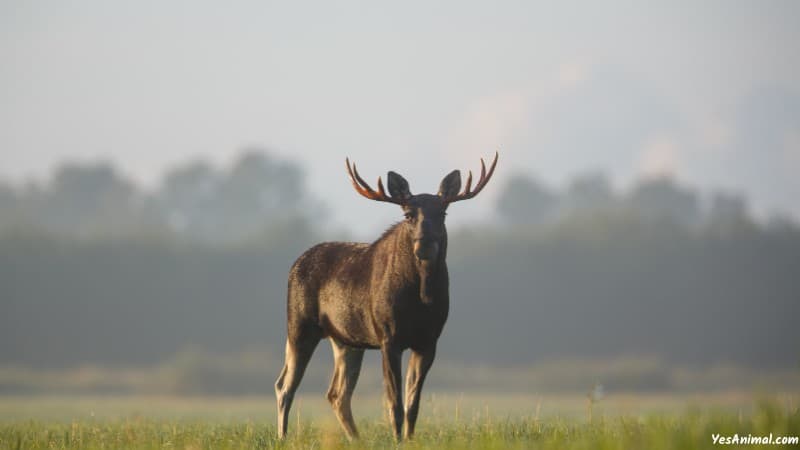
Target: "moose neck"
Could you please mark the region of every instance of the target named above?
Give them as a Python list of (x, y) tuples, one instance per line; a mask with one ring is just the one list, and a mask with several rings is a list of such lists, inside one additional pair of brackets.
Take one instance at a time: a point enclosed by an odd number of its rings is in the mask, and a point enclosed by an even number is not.
[(414, 253), (412, 232), (402, 223), (398, 223), (388, 230), (376, 243), (392, 254), (386, 259), (389, 264), (388, 270), (398, 274), (403, 274), (407, 282), (418, 284), (420, 298), (423, 303), (430, 304), (435, 300), (437, 294), (441, 292), (443, 282), (446, 287), (447, 270), (446, 266), (447, 244), (447, 234), (443, 236), (435, 259), (429, 260), (419, 260)]

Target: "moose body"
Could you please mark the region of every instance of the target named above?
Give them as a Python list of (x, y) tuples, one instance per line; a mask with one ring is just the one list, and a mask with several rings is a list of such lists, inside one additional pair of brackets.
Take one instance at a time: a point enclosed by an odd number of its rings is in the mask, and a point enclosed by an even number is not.
[[(379, 178), (377, 192), (371, 189), (348, 163), (348, 170), (355, 189), (367, 198), (399, 204), (405, 212), (406, 220), (394, 225), (372, 244), (333, 242), (318, 244), (299, 257), (290, 270), (288, 286), (286, 362), (275, 385), (278, 407), (278, 431), (280, 438), (286, 435), (289, 410), (296, 390), (314, 350), (321, 339), (329, 338), (333, 347), (334, 371), (327, 397), (347, 435), (352, 438), (358, 436), (349, 403), (358, 378), (365, 349), (380, 349), (383, 357), (383, 376), (390, 421), (395, 435), (399, 441), (405, 421), (405, 437), (413, 436), (423, 382), (435, 358), (437, 341), (447, 319), (449, 308), (449, 282), (446, 262), (447, 240), (444, 218), (449, 203), (476, 195), (492, 175), (497, 161), (496, 155), (488, 175), (482, 161), (481, 177), (474, 191), (470, 191), (471, 172), (464, 193), (459, 194), (461, 183), (459, 171), (453, 171), (442, 181), (438, 195), (424, 194), (412, 195), (404, 178), (389, 171), (388, 186), (391, 197), (386, 196)], [(412, 351), (407, 373), (404, 411), (401, 384), (401, 357), (404, 350)]]

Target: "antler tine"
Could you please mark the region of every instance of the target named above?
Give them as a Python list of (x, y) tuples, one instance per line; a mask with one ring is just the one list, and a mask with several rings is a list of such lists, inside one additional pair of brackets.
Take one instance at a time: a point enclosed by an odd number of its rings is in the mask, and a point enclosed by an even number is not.
[(468, 174), (465, 187), (465, 192), (469, 192), (471, 187), (472, 179), (472, 172), (471, 169), (468, 173)]
[(354, 162), (352, 166), (353, 168), (353, 172), (360, 186), (365, 190), (371, 194), (375, 193), (374, 192), (374, 191), (369, 185), (360, 175), (357, 171), (357, 168)]
[(365, 197), (370, 198), (367, 191), (359, 184), (358, 180), (358, 176), (354, 174), (353, 167), (351, 167), (351, 163), (349, 162), (349, 158), (346, 158), (346, 165), (349, 176), (354, 187), (358, 193)]
[(378, 192), (374, 191), (364, 179), (360, 175), (357, 170), (355, 163), (350, 163), (348, 158), (346, 158), (347, 169), (352, 183), (357, 192), (368, 199), (393, 203), (402, 204), (399, 200), (394, 199), (386, 195), (381, 178), (378, 178)]
[(349, 158), (346, 158), (347, 169), (352, 183), (357, 192), (363, 196), (372, 199), (373, 197), (372, 193), (374, 192), (364, 181), (360, 176), (357, 171), (355, 164), (350, 165)]
[(447, 199), (445, 203), (451, 203), (457, 201), (469, 199), (477, 195), (485, 186), (491, 178), (494, 172), (498, 159), (499, 154), (496, 152), (494, 159), (487, 173), (486, 167), (483, 158), (481, 158), (481, 172), (480, 177), (473, 190), (471, 190), (472, 173), (470, 170), (466, 183), (465, 190), (461, 193)]
[(383, 186), (381, 177), (379, 175), (377, 183), (378, 191), (378, 192), (382, 197), (386, 197), (385, 191), (384, 190), (384, 186)]

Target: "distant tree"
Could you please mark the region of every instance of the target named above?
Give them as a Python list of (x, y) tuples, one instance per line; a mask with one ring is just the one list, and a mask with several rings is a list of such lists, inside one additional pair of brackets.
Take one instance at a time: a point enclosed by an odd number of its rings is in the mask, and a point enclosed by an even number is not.
[(219, 171), (203, 161), (196, 161), (173, 169), (166, 174), (158, 195), (158, 200), (173, 229), (193, 237), (216, 242), (231, 242), (254, 237), (277, 225), (305, 220), (312, 210), (316, 215), (322, 209), (307, 190), (302, 168), (294, 162), (276, 158), (259, 149), (250, 149), (243, 152), (234, 162), (228, 171)]
[(67, 163), (57, 168), (51, 182), (39, 195), (32, 195), (31, 200), (39, 203), (35, 214), (44, 227), (53, 231), (79, 235), (89, 235), (98, 232), (116, 232), (134, 229), (141, 223), (140, 208), (143, 201), (143, 196), (133, 183), (121, 177), (114, 167), (108, 163), (81, 164)]
[(695, 225), (699, 219), (699, 211), (697, 194), (691, 190), (680, 187), (671, 177), (659, 177), (657, 178), (645, 179), (636, 184), (628, 198), (628, 206), (636, 213), (647, 219), (660, 221), (664, 220), (683, 225)]
[(285, 219), (302, 213), (308, 199), (304, 184), (304, 174), (300, 166), (292, 162), (276, 159), (265, 153), (255, 150), (250, 150), (245, 152), (237, 159), (220, 186), (219, 196), (226, 213), (236, 218), (240, 225), (249, 231), (253, 231), (263, 225), (265, 220)]
[(39, 229), (44, 228), (44, 221), (42, 217), (45, 211), (44, 205), (46, 204), (47, 193), (41, 185), (30, 180), (24, 185), (16, 188), (6, 184), (6, 194), (12, 197), (7, 199), (0, 215), (4, 216), (1, 220), (3, 225), (9, 228), (26, 228), (30, 227)]
[(740, 229), (744, 227), (752, 227), (752, 221), (749, 215), (747, 201), (744, 196), (725, 192), (716, 192), (712, 194), (707, 220), (709, 227), (716, 230), (725, 231)]
[(615, 194), (608, 178), (603, 172), (587, 172), (574, 178), (570, 184), (562, 201), (563, 207), (567, 212), (580, 212), (604, 210), (610, 209), (616, 202)]
[(505, 221), (512, 224), (539, 224), (552, 218), (558, 199), (557, 195), (551, 191), (542, 183), (533, 177), (521, 174), (511, 176), (501, 191), (496, 204), (496, 210)]
[(222, 176), (210, 165), (204, 161), (198, 160), (172, 169), (165, 174), (157, 199), (162, 209), (162, 213), (173, 230), (179, 232), (184, 232), (197, 236), (207, 236), (216, 232), (220, 226), (218, 218), (214, 211), (217, 201), (219, 186)]
[(797, 219), (786, 213), (778, 212), (774, 212), (766, 219), (765, 228), (768, 232), (775, 233), (784, 233), (797, 234), (800, 230), (800, 223), (798, 223)]

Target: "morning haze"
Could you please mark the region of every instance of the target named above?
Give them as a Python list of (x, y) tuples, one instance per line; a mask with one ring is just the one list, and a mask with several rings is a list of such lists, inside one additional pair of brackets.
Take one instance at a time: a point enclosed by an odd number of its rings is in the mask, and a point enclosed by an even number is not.
[[(508, 3), (422, 2), (387, 8), (361, 3), (275, 5), (246, 2), (224, 7), (204, 2), (186, 5), (145, 2), (126, 4), (88, 1), (67, 5), (60, 2), (3, 2), (0, 6), (0, 122), (0, 172), (16, 182), (44, 178), (59, 161), (104, 159), (119, 163), (130, 177), (153, 187), (166, 167), (200, 156), (222, 164), (243, 148), (260, 145), (301, 160), (308, 168), (310, 188), (335, 206), (331, 218), (364, 238), (373, 235), (398, 214), (358, 202), (342, 181), (344, 156), (359, 162), (370, 181), (392, 169), (415, 179), (422, 190), (432, 190), (448, 170), (473, 168), (476, 160), (501, 148), (511, 170), (534, 173), (552, 184), (565, 184), (576, 171), (603, 170), (618, 187), (648, 173), (668, 173), (697, 186), (746, 191), (761, 218), (777, 210), (798, 214), (800, 71), (796, 54), (798, 6), (792, 1), (757, 4), (718, 2), (696, 3), (592, 5)], [(452, 217), (453, 224), (487, 220), (493, 193), (489, 193), (468, 210)], [(367, 218), (367, 226), (356, 227), (355, 215)]]
[[(496, 407), (504, 397), (538, 422), (539, 408), (530, 395), (570, 396), (580, 415), (606, 393), (612, 402), (649, 394), (681, 406), (693, 394), (746, 414), (754, 391), (798, 393), (800, 268), (800, 73), (797, 2), (617, 3), (613, 5), (451, 2), (417, 2), (383, 8), (364, 2), (277, 5), (248, 1), (222, 7), (211, 2), (0, 2), (0, 420), (24, 420), (49, 409), (30, 399), (79, 398), (96, 408), (96, 398), (136, 399), (218, 396), (254, 395), (258, 414), (273, 410), (273, 384), (283, 362), (288, 268), (305, 249), (324, 241), (372, 241), (404, 215), (399, 205), (367, 201), (354, 190), (344, 165), (347, 157), (370, 185), (393, 170), (409, 181), (411, 194), (436, 193), (441, 180), (455, 169), (478, 176), (481, 161), (499, 155), (497, 168), (480, 197), (450, 206), (446, 220), (450, 310), (426, 392), (477, 395), (471, 401)], [(314, 356), (301, 388), (320, 400), (330, 377), (330, 350), (323, 344)], [(369, 351), (357, 392), (376, 393), (382, 388), (377, 356)]]

